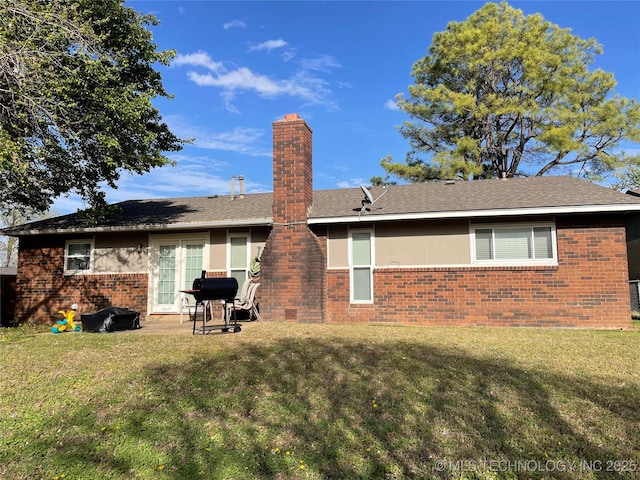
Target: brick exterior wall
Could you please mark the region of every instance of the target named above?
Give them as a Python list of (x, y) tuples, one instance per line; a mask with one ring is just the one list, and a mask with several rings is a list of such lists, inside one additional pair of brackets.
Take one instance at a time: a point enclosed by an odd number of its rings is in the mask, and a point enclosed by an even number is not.
[(568, 220), (557, 220), (557, 236), (559, 265), (554, 267), (416, 268), (378, 269), (374, 271), (374, 285), (375, 303), (371, 305), (349, 305), (349, 270), (331, 270), (327, 272), (327, 321), (338, 323), (392, 322), (404, 324), (454, 326), (514, 326), (631, 329), (625, 232), (623, 224), (591, 220), (578, 223)]
[(63, 276), (65, 246), (63, 238), (49, 237), (24, 237), (21, 242), (18, 266), (16, 320), (22, 323), (52, 323), (60, 318), (59, 310), (67, 310), (73, 302), (79, 305), (78, 315), (93, 312), (111, 306), (128, 308), (141, 313), (142, 320), (147, 312), (148, 274), (97, 274)]
[[(579, 223), (561, 219), (557, 221), (558, 263), (557, 267), (424, 268), (374, 269), (375, 304), (371, 305), (349, 305), (349, 270), (326, 270), (323, 232), (312, 233), (303, 225), (275, 226), (263, 255), (263, 267), (261, 311), (267, 320), (283, 320), (304, 322), (367, 323), (387, 322), (421, 325), (445, 325), (559, 327), (627, 329), (631, 327), (625, 230), (623, 226), (613, 221), (606, 223), (593, 219)], [(78, 302), (81, 314), (111, 306), (127, 307), (145, 314), (147, 307), (147, 274), (63, 276), (64, 242), (62, 238), (40, 238), (36, 239), (23, 238), (19, 259), (16, 319), (20, 322), (51, 323), (59, 318), (58, 311)], [(268, 280), (272, 290), (267, 293), (265, 285)]]
[(324, 322), (326, 257), (320, 241), (307, 225), (307, 215), (313, 200), (312, 171), (312, 130), (295, 113), (273, 123), (273, 226), (261, 257), (261, 313), (266, 320), (279, 320), (309, 322)]

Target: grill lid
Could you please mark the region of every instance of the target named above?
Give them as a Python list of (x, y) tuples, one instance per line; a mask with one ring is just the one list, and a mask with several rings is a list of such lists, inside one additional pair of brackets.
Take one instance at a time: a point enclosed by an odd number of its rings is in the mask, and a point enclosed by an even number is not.
[(193, 282), (192, 291), (188, 293), (192, 293), (198, 302), (206, 300), (223, 300), (232, 301), (236, 296), (238, 288), (238, 281), (233, 277), (229, 277), (225, 278), (196, 278)]

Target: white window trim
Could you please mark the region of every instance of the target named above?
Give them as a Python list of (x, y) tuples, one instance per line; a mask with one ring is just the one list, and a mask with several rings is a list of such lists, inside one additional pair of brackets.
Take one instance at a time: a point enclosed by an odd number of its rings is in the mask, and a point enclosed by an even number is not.
[(250, 265), (251, 257), (252, 246), (251, 241), (251, 232), (231, 232), (227, 231), (226, 266), (226, 273), (228, 277), (231, 277), (231, 269), (232, 271), (231, 262), (231, 238), (246, 238), (246, 250), (245, 273), (248, 279), (248, 273)]
[[(64, 275), (84, 275), (93, 273), (94, 269), (95, 253), (95, 238), (89, 238), (87, 239), (78, 239), (68, 240), (65, 242), (64, 259), (64, 270), (63, 268)], [(75, 270), (67, 268), (69, 255), (69, 245), (78, 245), (80, 244), (90, 244), (89, 265), (89, 269), (83, 270)]]
[[(509, 223), (486, 223), (470, 224), (470, 257), (472, 265), (479, 266), (558, 266), (557, 246), (556, 227), (554, 222), (511, 222)], [(476, 238), (475, 234), (476, 230), (489, 229), (494, 230), (504, 228), (515, 228), (523, 228), (550, 227), (551, 231), (552, 254), (552, 258), (546, 259), (532, 259), (476, 260)]]
[[(375, 237), (373, 228), (350, 228), (348, 234), (348, 247), (349, 281), (350, 304), (374, 304), (375, 294), (375, 288), (374, 284), (373, 273), (375, 266)], [(369, 267), (369, 271), (371, 290), (371, 300), (358, 300), (354, 299), (354, 287), (353, 283), (354, 279), (353, 269), (354, 271), (353, 258), (353, 233), (369, 233), (370, 235), (371, 261)], [(362, 265), (357, 265), (356, 267), (365, 267)]]

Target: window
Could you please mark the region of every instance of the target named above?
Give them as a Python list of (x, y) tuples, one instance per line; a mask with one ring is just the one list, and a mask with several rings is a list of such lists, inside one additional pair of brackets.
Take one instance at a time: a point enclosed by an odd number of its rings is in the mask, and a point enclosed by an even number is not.
[(350, 277), (351, 303), (373, 303), (373, 262), (372, 231), (355, 230), (350, 232)]
[(65, 267), (64, 269), (66, 274), (71, 274), (87, 272), (91, 272), (92, 266), (93, 242), (86, 240), (82, 240), (80, 241), (69, 241), (66, 243), (65, 254)]
[(476, 226), (472, 229), (474, 262), (481, 263), (554, 263), (556, 259), (555, 238), (555, 230), (552, 225), (537, 224), (535, 225), (522, 225)]
[(230, 250), (229, 251), (229, 276), (235, 278), (241, 286), (248, 276), (247, 272), (249, 263), (248, 252), (249, 252), (248, 241), (248, 236), (245, 234), (238, 235), (232, 234), (229, 239)]

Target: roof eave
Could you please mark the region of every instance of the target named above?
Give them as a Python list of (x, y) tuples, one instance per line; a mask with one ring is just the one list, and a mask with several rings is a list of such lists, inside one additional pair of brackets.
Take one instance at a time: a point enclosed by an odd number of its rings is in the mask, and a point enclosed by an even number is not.
[(640, 204), (621, 204), (619, 205), (560, 206), (549, 207), (473, 210), (405, 213), (399, 214), (369, 214), (332, 217), (313, 217), (308, 220), (308, 224), (330, 224), (366, 222), (373, 222), (407, 220), (423, 220), (465, 218), (475, 218), (519, 216), (574, 214), (640, 212)]
[(77, 228), (57, 228), (43, 229), (15, 230), (8, 232), (3, 232), (4, 235), (17, 237), (33, 235), (78, 234), (129, 232), (133, 230), (138, 231), (153, 231), (200, 230), (212, 228), (232, 228), (237, 227), (272, 226), (272, 218), (267, 218), (246, 219), (238, 220), (225, 220), (218, 222), (186, 222), (167, 224), (139, 224), (134, 227), (129, 225)]

